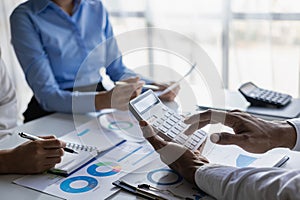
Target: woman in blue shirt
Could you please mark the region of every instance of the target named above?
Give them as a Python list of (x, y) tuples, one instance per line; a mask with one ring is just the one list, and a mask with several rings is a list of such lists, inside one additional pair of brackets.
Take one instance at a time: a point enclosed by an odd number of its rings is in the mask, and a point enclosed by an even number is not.
[[(12, 43), (19, 61), (22, 67), (29, 85), (34, 92), (34, 96), (30, 103), (25, 115), (25, 122), (55, 111), (69, 113), (73, 112), (80, 113), (90, 112), (106, 108), (112, 107), (112, 100), (118, 109), (124, 109), (127, 105), (131, 94), (138, 95), (141, 90), (142, 84), (137, 77), (126, 80), (131, 84), (117, 86), (110, 91), (104, 91), (101, 83), (102, 77), (98, 74), (99, 66), (94, 65), (94, 69), (87, 70), (83, 78), (80, 86), (85, 88), (98, 83), (97, 91), (102, 91), (98, 93), (82, 92), (73, 92), (74, 83), (79, 69), (82, 63), (91, 51), (101, 43), (114, 36), (107, 12), (100, 0), (29, 0), (16, 8), (10, 18), (11, 24)], [(105, 66), (107, 73), (113, 81), (117, 81), (124, 77), (134, 77), (137, 75), (124, 66), (121, 57), (110, 64)], [(162, 99), (172, 101), (180, 88), (176, 88), (175, 90), (161, 97)], [(117, 45), (114, 45), (110, 51), (118, 55), (119, 51)], [(167, 86), (157, 84), (162, 90)], [(106, 61), (110, 55), (104, 54)], [(111, 95), (114, 93), (119, 95)]]

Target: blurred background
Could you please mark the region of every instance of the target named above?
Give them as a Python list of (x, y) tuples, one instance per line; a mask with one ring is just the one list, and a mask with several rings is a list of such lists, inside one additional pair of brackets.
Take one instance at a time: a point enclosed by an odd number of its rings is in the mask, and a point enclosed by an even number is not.
[[(141, 28), (150, 27), (155, 27), (172, 30), (189, 37), (200, 45), (212, 59), (223, 82), (224, 87), (234, 91), (244, 82), (251, 81), (263, 88), (271, 89), (290, 94), (295, 97), (299, 97), (300, 91), (299, 73), (300, 61), (300, 0), (212, 0), (208, 1), (200, 0), (126, 0), (102, 0), (110, 14), (112, 24), (116, 35)], [(2, 49), (2, 57), (6, 64), (16, 86), (19, 98), (23, 99), (19, 106), (20, 112), (24, 111), (32, 93), (27, 85), (10, 43), (9, 17), (12, 11), (22, 0), (0, 0), (0, 45)], [(181, 65), (179, 59), (166, 53), (147, 50), (124, 56), (124, 61), (127, 66), (134, 69), (142, 63), (150, 63), (147, 75), (157, 80), (161, 79), (160, 74), (154, 72), (155, 63), (167, 66)], [(146, 36), (151, 43), (151, 31)], [(172, 74), (167, 78), (172, 79)], [(193, 79), (192, 75), (189, 79)]]

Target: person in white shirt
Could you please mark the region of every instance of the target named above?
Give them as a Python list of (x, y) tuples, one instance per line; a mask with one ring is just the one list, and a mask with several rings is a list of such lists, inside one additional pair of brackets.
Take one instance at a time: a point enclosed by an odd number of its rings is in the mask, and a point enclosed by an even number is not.
[[(58, 140), (53, 136), (45, 136), (43, 141), (38, 141), (28, 142), (24, 143), (13, 149), (0, 149), (0, 174), (18, 173), (19, 174), (31, 174), (44, 172), (44, 171), (53, 167), (57, 163), (59, 163), (64, 152), (62, 147), (65, 147), (65, 143)], [(6, 68), (1, 58), (1, 48), (0, 50), (0, 142), (5, 142), (4, 137), (10, 133), (11, 129), (17, 125), (17, 101), (15, 92), (14, 88), (6, 71)]]
[[(291, 170), (276, 168), (238, 168), (212, 164), (197, 151), (193, 152), (178, 144), (162, 140), (145, 121), (141, 121), (140, 125), (144, 135), (147, 139), (154, 147), (160, 155), (163, 162), (179, 173), (188, 181), (193, 183), (210, 196), (219, 199), (240, 199), (244, 200), (263, 199), (269, 200), (272, 199), (300, 199), (300, 169), (295, 170)], [(235, 144), (250, 152), (257, 153), (261, 153), (277, 147), (284, 147), (299, 151), (300, 149), (300, 119), (278, 122), (271, 122), (256, 118), (246, 113), (238, 111), (227, 112), (211, 110), (194, 115), (184, 121), (191, 125), (185, 134), (190, 134), (195, 130), (203, 127), (209, 124), (223, 123), (225, 125), (230, 127), (234, 130), (235, 134), (225, 133), (227, 132), (212, 134), (210, 138), (212, 142), (224, 145)]]

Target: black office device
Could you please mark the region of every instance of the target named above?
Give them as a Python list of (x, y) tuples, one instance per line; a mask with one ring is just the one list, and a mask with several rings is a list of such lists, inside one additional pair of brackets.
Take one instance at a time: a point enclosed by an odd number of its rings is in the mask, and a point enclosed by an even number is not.
[(292, 100), (292, 96), (285, 94), (265, 89), (260, 88), (251, 82), (247, 82), (240, 86), (239, 91), (246, 99), (251, 105), (251, 106), (268, 107), (278, 107), (278, 108), (287, 106), (291, 101)]

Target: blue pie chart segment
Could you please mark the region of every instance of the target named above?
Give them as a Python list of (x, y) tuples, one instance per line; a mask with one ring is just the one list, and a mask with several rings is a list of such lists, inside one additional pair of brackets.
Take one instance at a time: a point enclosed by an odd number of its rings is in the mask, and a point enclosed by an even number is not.
[(111, 162), (100, 162), (95, 164), (94, 164), (88, 167), (87, 171), (90, 175), (98, 177), (105, 177), (114, 175), (120, 172), (121, 170), (121, 166), (115, 163)]
[[(77, 176), (75, 177), (69, 178), (63, 181), (60, 185), (60, 189), (65, 192), (70, 193), (82, 193), (87, 192), (91, 190), (97, 186), (98, 185), (98, 181), (95, 178), (86, 176)], [(77, 187), (71, 186), (77, 182), (87, 182), (81, 187)]]
[(178, 173), (173, 170), (164, 168), (162, 169), (160, 169), (154, 170), (148, 173), (147, 176), (148, 181), (149, 181), (154, 184), (159, 185), (166, 186), (170, 185), (174, 185), (180, 183), (183, 179)]

